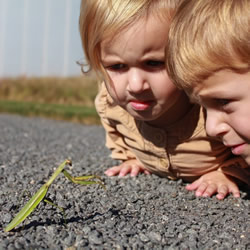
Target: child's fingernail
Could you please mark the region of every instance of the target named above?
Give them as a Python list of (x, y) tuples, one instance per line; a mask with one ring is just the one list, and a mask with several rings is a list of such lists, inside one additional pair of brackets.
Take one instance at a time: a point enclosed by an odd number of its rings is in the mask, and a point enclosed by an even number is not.
[(109, 171), (105, 171), (105, 174), (108, 176), (113, 176), (113, 173)]

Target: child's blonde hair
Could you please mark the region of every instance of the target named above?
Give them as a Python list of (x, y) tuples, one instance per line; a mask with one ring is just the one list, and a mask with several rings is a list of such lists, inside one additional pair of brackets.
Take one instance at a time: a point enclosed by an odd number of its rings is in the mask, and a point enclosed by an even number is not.
[(166, 56), (168, 73), (175, 84), (179, 87), (186, 89), (187, 93), (191, 91), (193, 87), (200, 83), (217, 71), (227, 69), (238, 72), (250, 71), (250, 0), (184, 0), (180, 6), (171, 24), (169, 35), (169, 40), (167, 46)]
[[(105, 76), (105, 71), (101, 64), (100, 51), (100, 44), (105, 39), (110, 39), (110, 41), (118, 34), (132, 23), (141, 18), (153, 13), (161, 17), (168, 18), (170, 19), (176, 9), (178, 4), (182, 0), (81, 0), (81, 6), (79, 22), (80, 33), (82, 42), (82, 46), (84, 50), (86, 62), (88, 66), (88, 70), (84, 70), (84, 65), (82, 65), (82, 70), (86, 72), (93, 69), (97, 73), (102, 76)], [(165, 28), (169, 30), (169, 27)]]

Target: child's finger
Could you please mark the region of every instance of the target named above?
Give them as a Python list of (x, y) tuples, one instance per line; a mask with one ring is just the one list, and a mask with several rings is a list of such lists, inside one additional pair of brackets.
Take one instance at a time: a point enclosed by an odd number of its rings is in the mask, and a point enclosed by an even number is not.
[(208, 185), (206, 182), (202, 182), (199, 186), (195, 193), (195, 195), (199, 197), (200, 196), (202, 196), (206, 189), (207, 189)]
[(147, 170), (144, 170), (144, 174), (149, 175), (152, 173)]
[(231, 189), (230, 191), (235, 198), (239, 198), (240, 196), (240, 192), (238, 187), (236, 186), (232, 188)]
[(107, 176), (114, 176), (119, 174), (121, 169), (121, 166), (115, 166), (113, 167), (112, 167), (108, 169), (104, 172)]
[(137, 176), (141, 171), (141, 170), (140, 166), (136, 165), (134, 165), (133, 167), (132, 165), (131, 174), (129, 174), (133, 177)]
[(216, 195), (217, 199), (221, 200), (225, 198), (228, 194), (229, 193), (229, 189), (227, 185), (221, 185), (218, 189), (218, 194)]
[(238, 191), (232, 193), (235, 198), (240, 198), (240, 192), (236, 192)]
[(124, 164), (120, 165), (123, 166), (121, 168), (118, 176), (120, 177), (124, 177), (125, 176), (129, 173), (131, 172), (131, 165)]
[(209, 184), (206, 189), (206, 191), (205, 189), (202, 195), (204, 197), (210, 197), (217, 192), (217, 185), (214, 183), (210, 184)]
[(198, 188), (200, 184), (200, 179), (197, 180), (192, 183), (187, 185), (186, 188), (187, 190), (192, 191), (196, 190)]

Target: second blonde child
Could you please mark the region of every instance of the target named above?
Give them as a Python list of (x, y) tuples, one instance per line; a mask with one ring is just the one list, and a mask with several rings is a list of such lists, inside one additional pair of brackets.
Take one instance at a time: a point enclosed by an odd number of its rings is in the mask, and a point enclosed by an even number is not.
[[(167, 58), (168, 71), (175, 84), (186, 91), (191, 97), (206, 109), (206, 129), (208, 134), (212, 137), (217, 137), (237, 156), (242, 156), (250, 166), (250, 1), (248, 0), (184, 0), (182, 4), (178, 10), (171, 26), (168, 45)], [(250, 168), (249, 166), (243, 169), (239, 168), (240, 173), (245, 176), (246, 182), (250, 186)]]

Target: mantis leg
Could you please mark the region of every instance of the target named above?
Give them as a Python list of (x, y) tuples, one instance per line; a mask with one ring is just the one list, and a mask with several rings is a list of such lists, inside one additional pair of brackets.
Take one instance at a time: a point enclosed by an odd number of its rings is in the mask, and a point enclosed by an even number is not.
[[(76, 184), (86, 185), (93, 184), (97, 184), (101, 185), (106, 191), (106, 188), (102, 181), (100, 177), (96, 175), (82, 176), (74, 177), (69, 174), (64, 168), (62, 171), (66, 178), (67, 178), (72, 182)], [(97, 181), (92, 179), (98, 179)]]
[(51, 201), (45, 198), (44, 197), (43, 201), (51, 205), (52, 206), (53, 206), (59, 209), (63, 215), (65, 226), (67, 223), (65, 213), (63, 208), (57, 205)]

